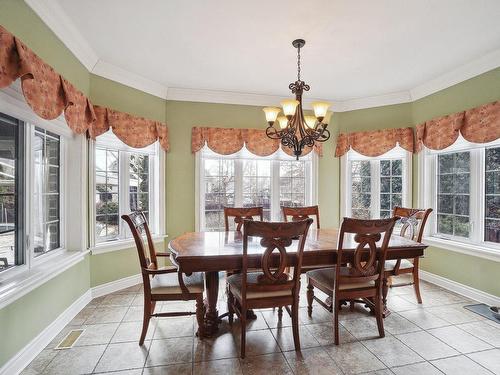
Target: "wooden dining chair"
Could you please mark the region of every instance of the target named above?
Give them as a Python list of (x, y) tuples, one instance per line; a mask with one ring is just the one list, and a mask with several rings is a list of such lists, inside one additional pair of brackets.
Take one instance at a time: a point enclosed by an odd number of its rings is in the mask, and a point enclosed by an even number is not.
[[(239, 317), (241, 324), (241, 358), (245, 357), (246, 328), (247, 310), (258, 308), (285, 307), (291, 306), (292, 328), (295, 350), (300, 350), (298, 311), (299, 309), (300, 275), (304, 246), (308, 230), (313, 220), (308, 219), (290, 223), (268, 222), (244, 220), (243, 227), (243, 248), (242, 269), (241, 273), (230, 276), (227, 281), (228, 285), (228, 301), (229, 323), (232, 324), (234, 312)], [(261, 264), (262, 270), (257, 272), (248, 272), (248, 245), (251, 237), (260, 238), (260, 245), (265, 248), (261, 258)], [(288, 247), (292, 247), (296, 260), (293, 275), (284, 271), (289, 263)], [(274, 254), (274, 250), (278, 250), (278, 254)]]
[[(338, 244), (336, 266), (328, 269), (321, 269), (307, 272), (308, 288), (307, 286), (308, 313), (311, 317), (313, 300), (317, 301), (328, 310), (328, 304), (314, 295), (314, 288), (317, 288), (329, 296), (333, 296), (331, 305), (334, 318), (334, 344), (339, 345), (339, 335), (338, 316), (342, 301), (363, 302), (359, 299), (368, 299), (373, 303), (380, 337), (384, 337), (382, 294), (382, 280), (384, 276), (384, 265), (388, 246), (395, 222), (400, 218), (392, 218), (387, 219), (368, 220), (344, 218), (341, 226)], [(344, 252), (344, 246), (349, 240), (355, 247), (354, 253)], [(377, 244), (382, 239), (381, 244)]]
[[(171, 257), (171, 260), (174, 266), (159, 268), (157, 258), (159, 256), (168, 256), (168, 253), (156, 253), (147, 221), (143, 212), (133, 212), (127, 215), (122, 215), (121, 218), (128, 224), (134, 238), (139, 258), (144, 289), (144, 303), (143, 326), (139, 342), (139, 345), (143, 345), (147, 332), (151, 317), (166, 317), (192, 315), (196, 314), (198, 325), (198, 337), (203, 339), (204, 333), (204, 318), (205, 310), (203, 300), (203, 296), (204, 286), (202, 273), (194, 273), (190, 275), (184, 275), (182, 271)], [(196, 312), (173, 312), (155, 313), (155, 309), (157, 301), (176, 301), (179, 300), (196, 300)], [(147, 246), (150, 251), (146, 252), (143, 236), (146, 234)]]
[(294, 207), (288, 207), (282, 206), (282, 210), (284, 221), (287, 222), (291, 219), (291, 221), (295, 221), (302, 220), (309, 218), (313, 216), (316, 223), (316, 228), (320, 230), (320, 226), (319, 205), (314, 206)]
[(263, 207), (224, 207), (224, 212), (225, 230), (226, 232), (230, 230), (229, 219), (233, 218), (235, 225), (235, 230), (241, 231), (242, 226), (245, 219), (249, 220), (253, 220), (256, 218), (263, 222)]
[[(400, 235), (420, 243), (421, 242), (427, 220), (432, 211), (432, 208), (424, 209), (405, 208), (396, 206), (393, 210), (393, 216), (400, 217), (400, 222), (402, 225), (400, 231)], [(385, 275), (383, 289), (383, 299), (385, 305), (388, 291), (387, 278), (404, 274), (412, 274), (414, 280), (409, 283), (391, 284), (391, 288), (394, 287), (413, 285), (418, 303), (421, 304), (422, 300), (419, 285), (419, 258), (410, 259), (387, 260), (385, 264)]]

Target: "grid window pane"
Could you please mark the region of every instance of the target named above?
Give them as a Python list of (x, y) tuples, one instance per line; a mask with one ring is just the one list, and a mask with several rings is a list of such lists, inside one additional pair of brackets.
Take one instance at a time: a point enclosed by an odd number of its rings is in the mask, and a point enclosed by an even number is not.
[(466, 237), (470, 237), (470, 152), (457, 152), (448, 154), (438, 155), (437, 190), (437, 231), (442, 234), (455, 236)]
[(306, 165), (304, 161), (300, 160), (295, 160), (291, 161), (279, 161), (280, 185), (280, 207), (297, 207), (306, 205), (306, 199), (305, 195), (306, 187)]
[(489, 148), (485, 150), (485, 206), (484, 239), (485, 241), (498, 243), (500, 242), (500, 147), (496, 147), (494, 148)]
[[(371, 170), (370, 161), (351, 161), (350, 165), (352, 186), (351, 205), (351, 213), (353, 218), (367, 219), (371, 219)], [(384, 169), (384, 173), (390, 173), (390, 166), (385, 165)]]
[(146, 214), (149, 212), (149, 207), (150, 203), (149, 198), (150, 194), (149, 187), (149, 156), (144, 154), (135, 154), (131, 153), (129, 156), (129, 207), (130, 211), (140, 211)]
[(400, 158), (395, 160), (380, 160), (380, 210), (379, 214), (381, 218), (391, 217), (394, 206), (401, 206), (402, 202), (403, 182), (402, 166), (403, 162)]

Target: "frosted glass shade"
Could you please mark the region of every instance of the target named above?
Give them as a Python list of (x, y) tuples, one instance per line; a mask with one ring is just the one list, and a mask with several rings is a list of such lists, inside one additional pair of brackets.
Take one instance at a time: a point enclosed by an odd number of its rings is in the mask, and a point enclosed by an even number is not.
[(275, 122), (280, 111), (280, 109), (276, 107), (264, 107), (263, 110), (265, 114), (266, 120), (269, 123), (273, 123)]
[(331, 111), (327, 111), (327, 112), (323, 120), (322, 121), (323, 123), (328, 124), (330, 123), (331, 118), (333, 114), (333, 112)]
[(290, 117), (294, 115), (297, 107), (299, 103), (299, 101), (294, 99), (286, 99), (288, 100), (283, 100), (281, 103), (282, 109), (283, 107), (283, 112), (285, 116)]
[(286, 128), (288, 124), (288, 120), (287, 117), (283, 116), (279, 116), (277, 119), (279, 123), (280, 128), (282, 129)]
[(330, 103), (324, 102), (313, 102), (312, 105), (316, 118), (321, 119), (323, 119), (326, 115), (327, 111), (330, 106)]
[(308, 115), (309, 116), (304, 116), (304, 119), (307, 127), (313, 129), (315, 126), (316, 122), (316, 118), (317, 117)]

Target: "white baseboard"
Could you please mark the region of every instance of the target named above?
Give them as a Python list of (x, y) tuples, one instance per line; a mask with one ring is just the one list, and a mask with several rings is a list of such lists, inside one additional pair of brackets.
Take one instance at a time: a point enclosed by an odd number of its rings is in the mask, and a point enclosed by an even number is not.
[(419, 274), (421, 279), (466, 297), (491, 306), (500, 306), (500, 297), (493, 295), (477, 289), (471, 287), (446, 278), (426, 271), (420, 269)]
[(92, 298), (96, 298), (133, 286), (142, 283), (142, 278), (141, 274), (138, 274), (120, 279), (110, 282), (96, 286), (91, 288), (91, 294)]
[(0, 375), (10, 375), (20, 373), (57, 335), (92, 299), (91, 292), (89, 289), (73, 303), (28, 344), (10, 359), (5, 365), (0, 368)]

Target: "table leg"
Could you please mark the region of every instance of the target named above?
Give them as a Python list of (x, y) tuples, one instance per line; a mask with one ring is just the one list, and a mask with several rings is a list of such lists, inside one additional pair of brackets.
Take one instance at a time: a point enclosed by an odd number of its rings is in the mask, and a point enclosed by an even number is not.
[(217, 308), (218, 295), (219, 287), (219, 274), (216, 270), (215, 272), (205, 272), (206, 287), (206, 291), (207, 297), (205, 301), (206, 310), (205, 319), (205, 336), (212, 336), (217, 333), (218, 329), (219, 322), (219, 318)]

